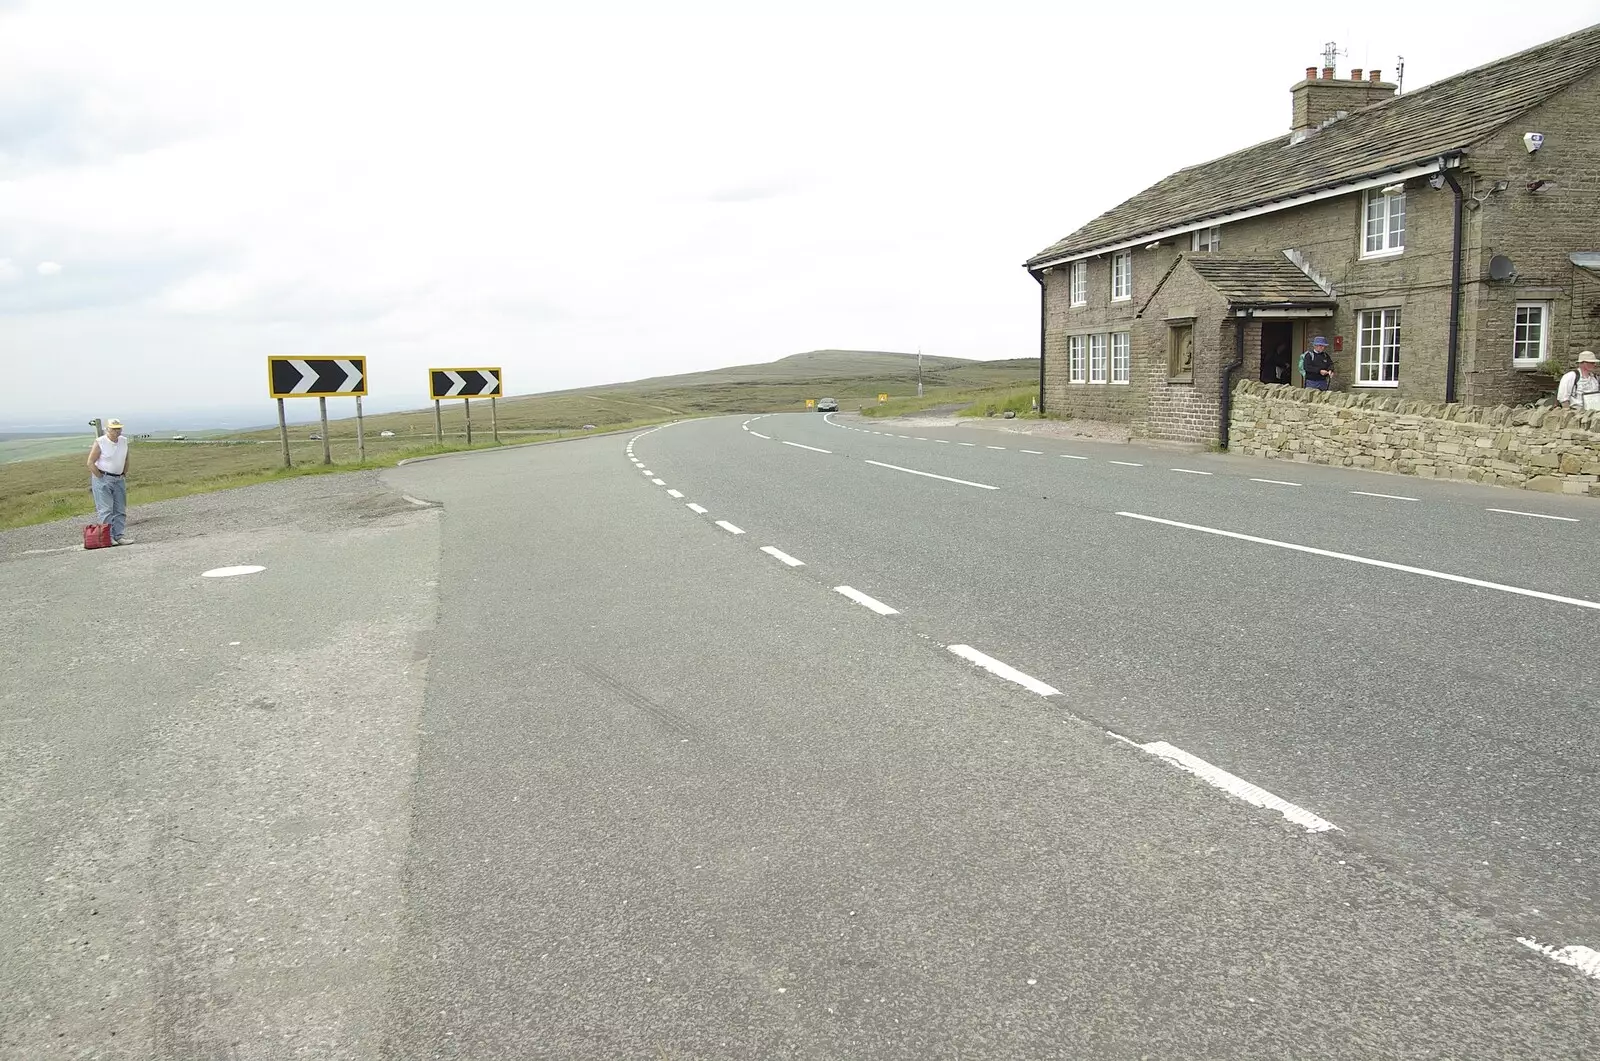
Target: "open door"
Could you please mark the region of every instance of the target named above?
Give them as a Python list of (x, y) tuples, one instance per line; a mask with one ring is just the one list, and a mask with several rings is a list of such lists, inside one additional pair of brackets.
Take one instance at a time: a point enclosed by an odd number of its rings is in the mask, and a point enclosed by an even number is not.
[(1294, 366), (1294, 322), (1289, 320), (1263, 320), (1261, 326), (1260, 382), (1268, 383), (1291, 384), (1293, 380)]

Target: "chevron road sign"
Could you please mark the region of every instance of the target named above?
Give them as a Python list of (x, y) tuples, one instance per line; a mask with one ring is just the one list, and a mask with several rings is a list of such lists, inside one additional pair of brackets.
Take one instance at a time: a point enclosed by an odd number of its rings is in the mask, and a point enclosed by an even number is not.
[(497, 367), (487, 368), (435, 368), (429, 370), (431, 395), (432, 400), (455, 398), (494, 398), (502, 396), (501, 368)]
[(353, 397), (366, 395), (368, 391), (365, 358), (308, 358), (268, 357), (270, 396), (277, 399), (299, 397)]

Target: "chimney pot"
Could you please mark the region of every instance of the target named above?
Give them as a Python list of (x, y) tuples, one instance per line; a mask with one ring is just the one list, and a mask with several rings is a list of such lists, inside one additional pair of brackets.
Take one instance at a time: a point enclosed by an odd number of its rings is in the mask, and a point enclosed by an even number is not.
[(1331, 80), (1335, 77), (1335, 69), (1332, 67), (1324, 67), (1322, 70), (1322, 79)]
[(1356, 68), (1351, 71), (1350, 80), (1357, 82), (1362, 81), (1363, 70), (1360, 68)]
[(1317, 67), (1307, 67), (1305, 80), (1315, 80), (1317, 77)]
[(1377, 83), (1381, 81), (1381, 71), (1377, 69), (1374, 69), (1369, 72), (1370, 76), (1370, 82)]

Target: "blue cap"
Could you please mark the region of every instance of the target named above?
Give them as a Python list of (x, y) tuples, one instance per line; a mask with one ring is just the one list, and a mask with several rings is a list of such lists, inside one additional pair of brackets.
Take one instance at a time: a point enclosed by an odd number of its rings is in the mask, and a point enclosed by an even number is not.
[(1322, 336), (1315, 336), (1312, 341), (1312, 345), (1328, 345), (1327, 339)]

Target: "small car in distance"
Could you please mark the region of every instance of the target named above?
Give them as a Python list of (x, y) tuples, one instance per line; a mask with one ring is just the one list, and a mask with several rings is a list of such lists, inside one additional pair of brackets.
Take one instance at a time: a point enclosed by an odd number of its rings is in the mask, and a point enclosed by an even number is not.
[(839, 411), (839, 406), (837, 400), (833, 398), (820, 398), (816, 404), (816, 408), (819, 413), (835, 412)]

